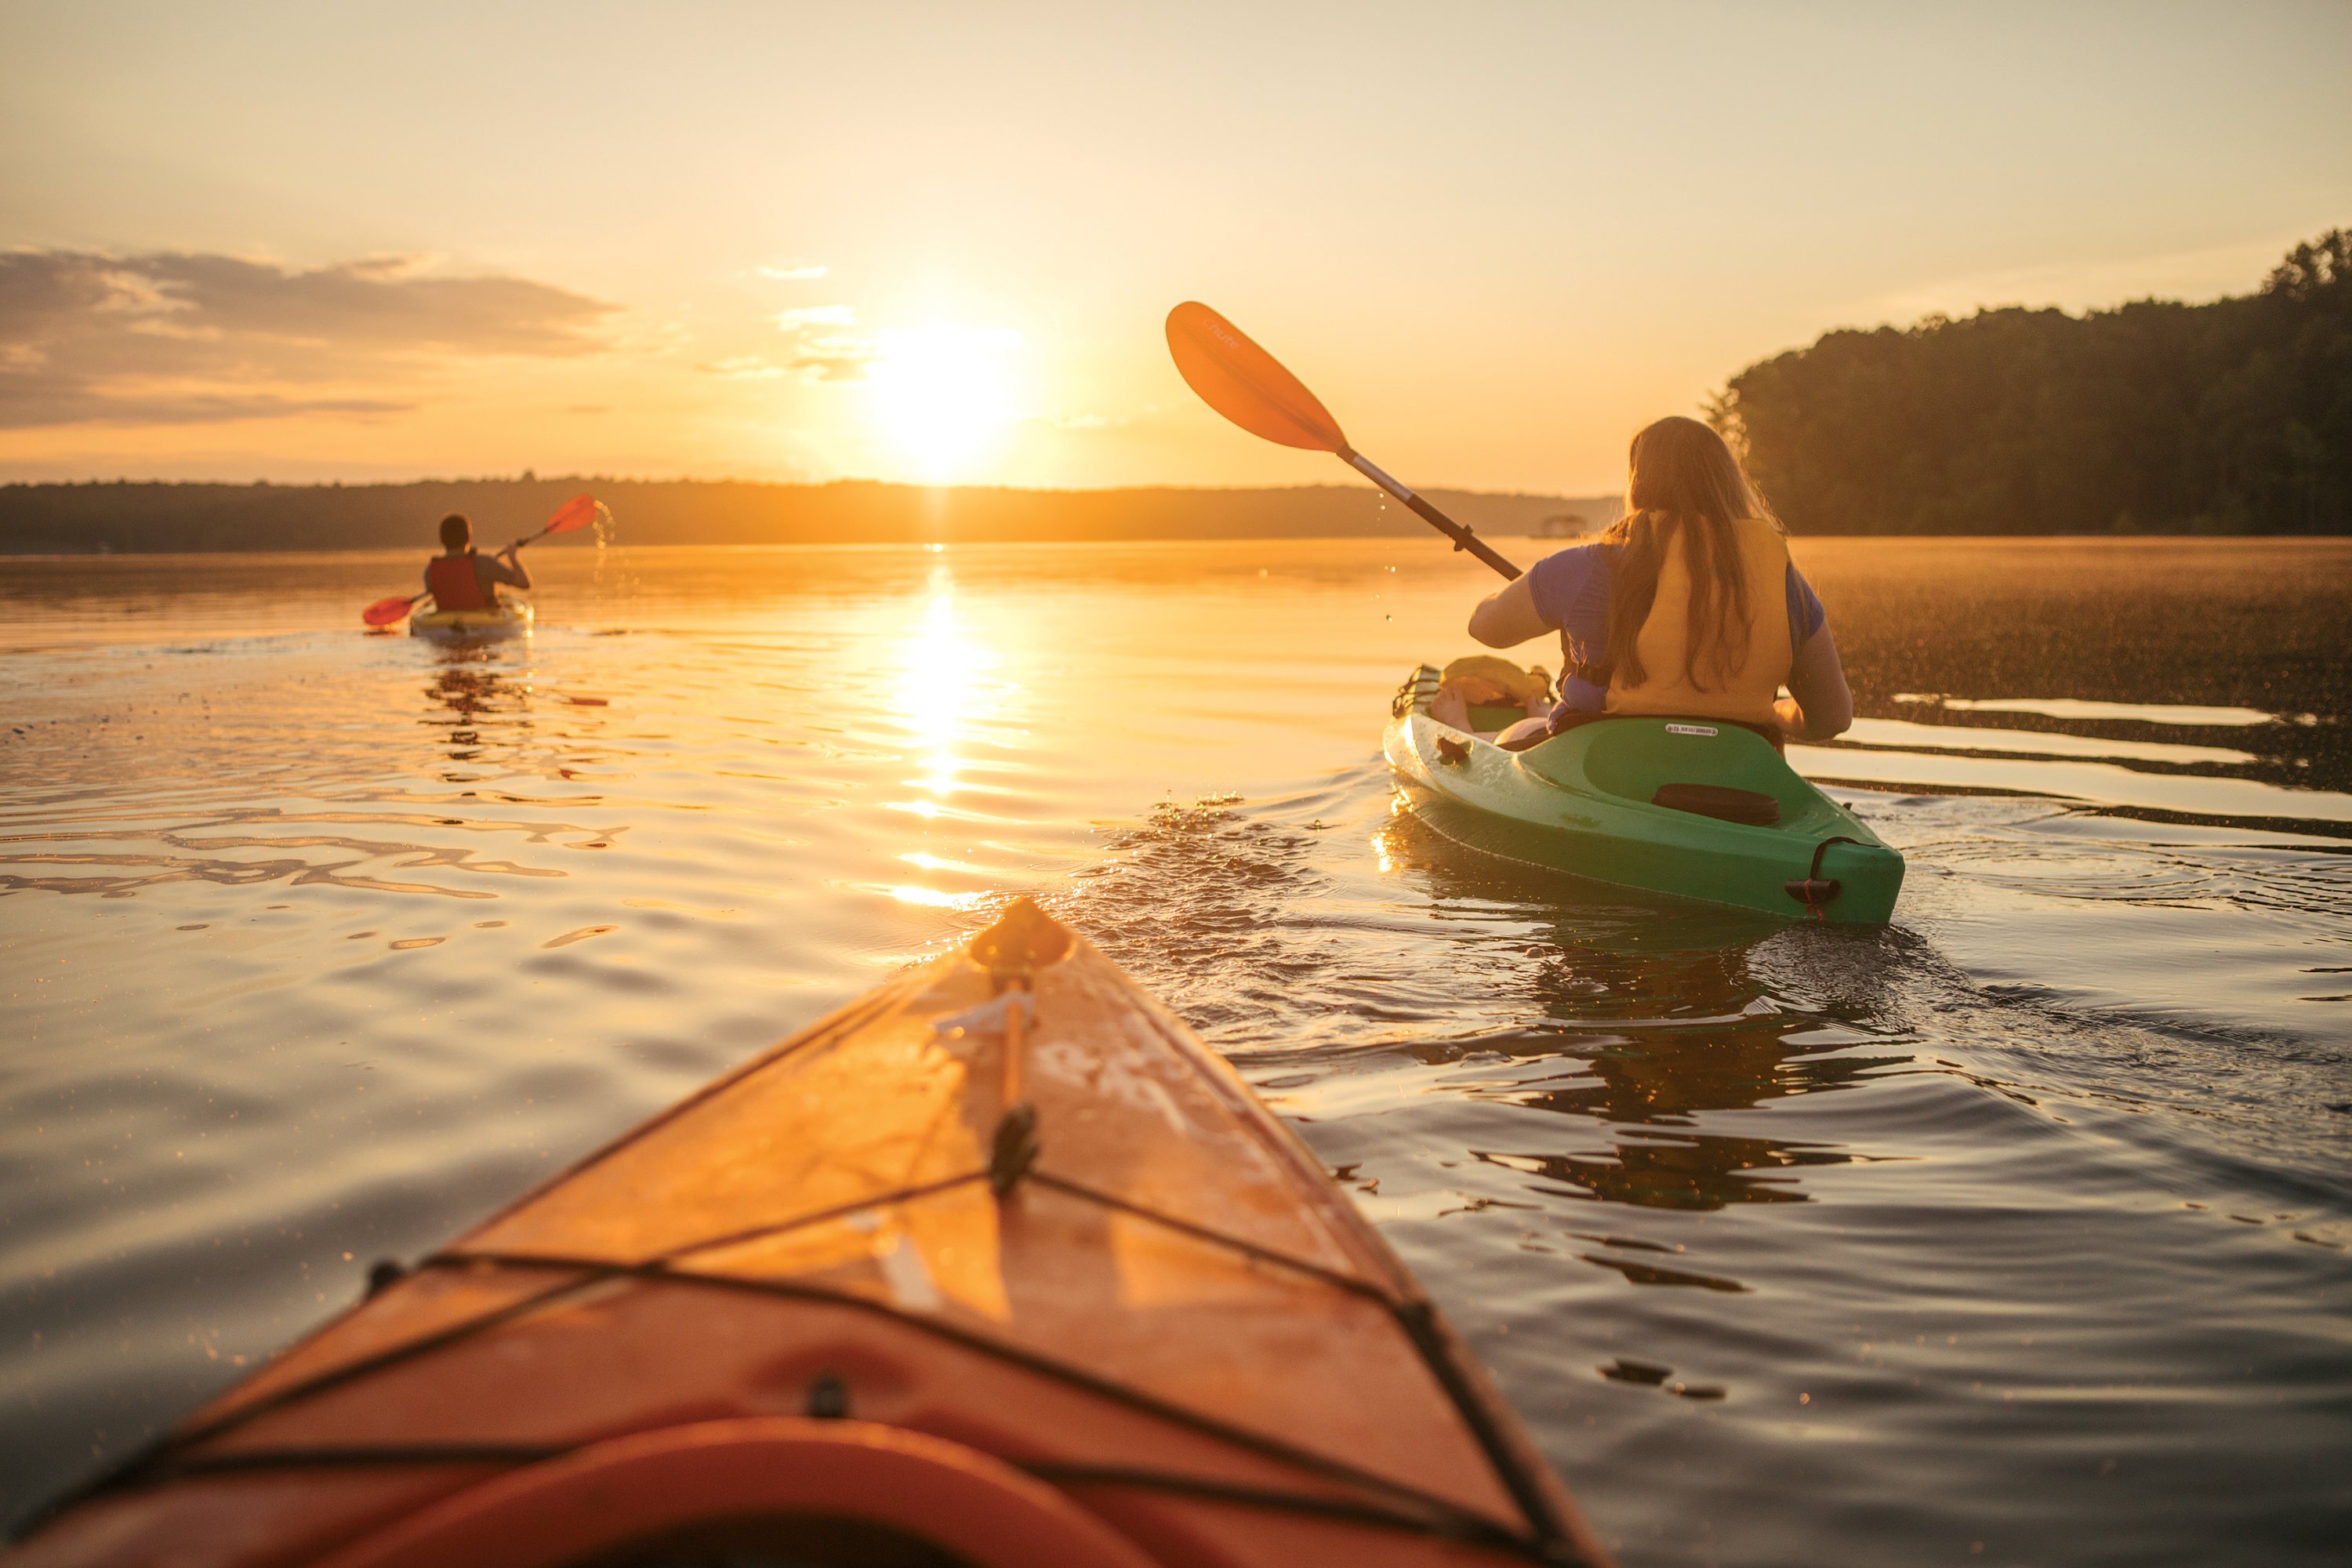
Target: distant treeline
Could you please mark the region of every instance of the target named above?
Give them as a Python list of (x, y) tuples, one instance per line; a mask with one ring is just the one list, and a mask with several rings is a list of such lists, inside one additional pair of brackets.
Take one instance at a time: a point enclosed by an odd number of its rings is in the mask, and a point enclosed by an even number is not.
[(1718, 426), (1744, 440), (1750, 469), (1792, 531), (1800, 533), (2352, 532), (2352, 232), (2338, 230), (2294, 249), (2256, 294), (2200, 305), (2148, 300), (2074, 318), (2058, 310), (1992, 309), (1958, 321), (1934, 316), (1906, 330), (1843, 331), (1748, 368), (1731, 380), (1714, 410)]
[[(610, 507), (623, 544), (1082, 541), (1425, 534), (1428, 525), (1368, 487), (1328, 486), (1263, 489), (1146, 489), (1072, 491), (965, 487), (933, 489), (857, 480), (810, 485), (725, 481), (652, 481), (584, 477), (526, 478), (344, 486), (124, 482), (0, 485), (0, 553), (208, 552), (432, 547), (437, 521), (453, 510), (473, 519), (477, 540), (496, 544), (536, 528), (568, 497), (588, 490)], [(1429, 491), (1435, 503), (1476, 531), (1505, 534), (1599, 530), (1617, 516), (1616, 499)]]

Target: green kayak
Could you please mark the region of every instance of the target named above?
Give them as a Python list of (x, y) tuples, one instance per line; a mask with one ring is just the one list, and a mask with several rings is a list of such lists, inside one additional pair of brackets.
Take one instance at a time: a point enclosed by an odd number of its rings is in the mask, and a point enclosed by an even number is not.
[[(1612, 884), (1779, 914), (1849, 924), (1884, 924), (1889, 918), (1904, 877), (1904, 859), (1852, 814), (1792, 771), (1770, 742), (1748, 728), (1715, 721), (1633, 717), (1590, 721), (1517, 753), (1430, 719), (1425, 710), (1438, 685), (1438, 670), (1424, 665), (1400, 692), (1382, 747), (1416, 816), (1446, 837), (1486, 852)], [(1473, 710), (1474, 723), (1523, 718), (1517, 711)]]

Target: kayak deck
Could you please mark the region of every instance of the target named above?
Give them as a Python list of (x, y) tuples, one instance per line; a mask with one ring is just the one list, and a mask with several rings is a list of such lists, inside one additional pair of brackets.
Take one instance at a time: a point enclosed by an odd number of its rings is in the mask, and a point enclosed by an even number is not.
[[(1407, 685), (1383, 738), (1383, 750), (1415, 815), (1441, 834), (1473, 848), (1613, 885), (1831, 923), (1883, 924), (1889, 919), (1903, 879), (1904, 859), (1850, 812), (1794, 772), (1768, 740), (1744, 726), (1716, 721), (1625, 716), (1585, 722), (1517, 752), (1438, 722), (1424, 710), (1437, 672), (1425, 667)], [(1735, 820), (1658, 802), (1696, 797), (1712, 810), (1752, 810), (1771, 821)]]
[(432, 610), (410, 615), (410, 635), (450, 640), (470, 640), (529, 636), (532, 630), (536, 612), (528, 602), (512, 601), (495, 610)]
[[(336, 1564), (568, 1563), (698, 1522), (678, 1510), (848, 1514), (960, 1552), (970, 1562), (1410, 1564), (1602, 1561), (1563, 1490), (1399, 1261), (1233, 1069), (1099, 952), (1024, 902), (976, 945), (884, 986), (711, 1085), (446, 1247), (212, 1403), (19, 1547), (26, 1564), (144, 1562), (170, 1542), (189, 1564), (308, 1562), (332, 1547)], [(1034, 1114), (1035, 1149), (1003, 1137), (1010, 1086)], [(581, 1535), (583, 1487), (611, 1528)], [(935, 1502), (961, 1486), (981, 1500), (962, 1511)], [(852, 1508), (894, 1464), (903, 1481)], [(784, 1476), (834, 1478), (795, 1495)]]

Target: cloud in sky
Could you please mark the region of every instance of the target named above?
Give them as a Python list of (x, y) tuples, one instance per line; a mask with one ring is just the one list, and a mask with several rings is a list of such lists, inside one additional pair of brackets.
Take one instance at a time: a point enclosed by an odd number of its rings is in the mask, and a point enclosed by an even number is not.
[(569, 358), (604, 348), (595, 330), (617, 307), (547, 284), (511, 277), (431, 276), (415, 258), (373, 258), (303, 270), (216, 253), (160, 252), (126, 256), (59, 249), (0, 251), (0, 428), (89, 423), (175, 425), (320, 413), (361, 416), (403, 411), (415, 403), (380, 394), (399, 389), (440, 360), (495, 355)]
[(845, 305), (822, 305), (785, 310), (775, 316), (775, 322), (780, 329), (789, 333), (812, 326), (849, 326), (856, 322), (856, 313), (854, 308)]
[(788, 367), (807, 372), (811, 379), (836, 381), (859, 379), (866, 374), (870, 366), (882, 355), (872, 341), (847, 334), (829, 334), (801, 341), (787, 362)]
[(809, 281), (823, 279), (828, 275), (829, 269), (825, 265), (816, 264), (787, 263), (780, 265), (761, 265), (755, 269), (761, 277), (779, 281)]
[(698, 367), (704, 372), (733, 379), (772, 379), (785, 374), (786, 371), (756, 355), (740, 355), (702, 364)]
[(792, 342), (785, 367), (803, 372), (806, 379), (816, 381), (844, 381), (862, 378), (882, 352), (874, 339), (847, 330), (856, 325), (856, 310), (849, 305), (831, 304), (788, 309), (774, 315), (774, 325)]
[(738, 354), (698, 365), (702, 372), (737, 380), (773, 379), (799, 371), (804, 382), (860, 380), (874, 362), (884, 356), (884, 349), (875, 337), (854, 331), (858, 320), (855, 308), (843, 303), (786, 309), (772, 316), (772, 324), (788, 342), (780, 362), (760, 353)]

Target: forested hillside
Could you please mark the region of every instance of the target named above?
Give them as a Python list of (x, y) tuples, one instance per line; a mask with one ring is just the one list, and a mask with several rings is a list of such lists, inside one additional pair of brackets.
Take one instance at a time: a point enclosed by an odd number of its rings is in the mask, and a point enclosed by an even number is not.
[(2149, 300), (2076, 317), (2057, 310), (1992, 309), (1958, 321), (1931, 317), (1908, 329), (1844, 330), (1745, 370), (1730, 381), (1714, 410), (1718, 426), (1745, 443), (1750, 468), (1780, 514), (1797, 533), (2352, 532), (2352, 231), (2337, 230), (2294, 249), (2256, 293), (2200, 305)]
[[(104, 552), (142, 552), (433, 547), (436, 523), (447, 511), (467, 512), (483, 541), (498, 542), (533, 530), (570, 496), (590, 490), (612, 509), (620, 542), (634, 544), (1084, 541), (1427, 534), (1427, 524), (1367, 485), (1228, 489), (1163, 488), (1093, 490), (1036, 490), (976, 487), (927, 488), (856, 480), (814, 484), (528, 477), (511, 479), (465, 479), (344, 486), (122, 482), (0, 485), (0, 554)], [(1437, 491), (1431, 498), (1474, 531), (1525, 534), (1566, 513), (1596, 530), (1615, 519), (1616, 499)]]

